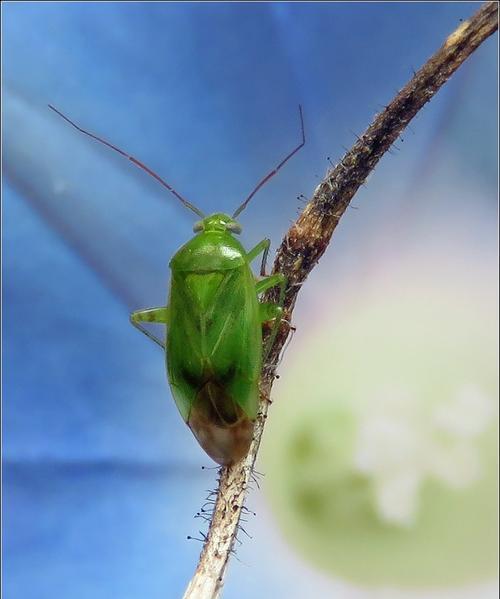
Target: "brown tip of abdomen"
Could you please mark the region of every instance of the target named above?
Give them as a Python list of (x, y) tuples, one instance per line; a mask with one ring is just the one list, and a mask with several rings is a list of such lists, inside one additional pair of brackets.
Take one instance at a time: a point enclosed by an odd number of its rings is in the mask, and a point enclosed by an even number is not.
[[(222, 388), (212, 382), (208, 382), (199, 393), (195, 404), (192, 408), (187, 423), (203, 449), (214, 461), (223, 466), (227, 466), (237, 461), (246, 455), (253, 437), (254, 421), (249, 419), (240, 406), (226, 396)], [(228, 410), (228, 403), (232, 407)]]

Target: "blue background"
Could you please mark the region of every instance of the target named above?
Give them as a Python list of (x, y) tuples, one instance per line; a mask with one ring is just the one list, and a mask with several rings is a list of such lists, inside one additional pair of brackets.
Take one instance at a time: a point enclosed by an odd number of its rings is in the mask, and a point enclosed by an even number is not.
[[(341, 4), (22, 3), (3, 4), (3, 252), (3, 453), (4, 595), (7, 599), (180, 597), (194, 569), (201, 546), (185, 537), (198, 534), (199, 521), (192, 518), (215, 483), (215, 472), (200, 469), (211, 465), (180, 418), (166, 386), (162, 353), (127, 324), (130, 310), (163, 304), (167, 293), (169, 257), (191, 234), (194, 217), (152, 180), (124, 160), (77, 133), (45, 107), (50, 102), (81, 124), (144, 161), (204, 212), (231, 211), (299, 140), (298, 103), (304, 105), (307, 145), (258, 195), (241, 217), (244, 244), (249, 247), (269, 235), (275, 248), (299, 208), (298, 194), (309, 196), (328, 166), (327, 157), (337, 160), (372, 118), (444, 40), (478, 5), (473, 3), (387, 4)], [(494, 244), (496, 172), (496, 40), (489, 39), (412, 123), (392, 154), (386, 155), (340, 226), (337, 241), (322, 261), (322, 272), (329, 275), (364, 265), (374, 225), (382, 220), (396, 238), (411, 235), (413, 218), (432, 219), (435, 210), (446, 218), (463, 207), (446, 198), (440, 206), (413, 202), (423, 185), (461, 185), (449, 172), (460, 173), (471, 187), (482, 191), (474, 210), (486, 228), (486, 243)], [(311, 580), (293, 581), (288, 577), (295, 558), (279, 539), (260, 493), (250, 499), (264, 511), (247, 528), (255, 536), (240, 549), (245, 564), (232, 560), (225, 597), (303, 597), (306, 589), (333, 588), (311, 570)], [(308, 299), (306, 285), (298, 318), (306, 327)], [(265, 548), (280, 546), (271, 561)]]

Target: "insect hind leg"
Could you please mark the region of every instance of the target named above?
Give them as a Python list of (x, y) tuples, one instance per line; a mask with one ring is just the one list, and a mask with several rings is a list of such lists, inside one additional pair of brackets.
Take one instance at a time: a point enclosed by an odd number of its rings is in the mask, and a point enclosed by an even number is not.
[(273, 287), (278, 286), (280, 290), (278, 301), (277, 303), (269, 302), (262, 302), (260, 305), (260, 314), (262, 323), (273, 320), (273, 325), (263, 351), (263, 364), (266, 364), (266, 362), (275, 340), (283, 317), (283, 308), (287, 281), (285, 276), (279, 273), (270, 276), (256, 283), (256, 290), (258, 295)]

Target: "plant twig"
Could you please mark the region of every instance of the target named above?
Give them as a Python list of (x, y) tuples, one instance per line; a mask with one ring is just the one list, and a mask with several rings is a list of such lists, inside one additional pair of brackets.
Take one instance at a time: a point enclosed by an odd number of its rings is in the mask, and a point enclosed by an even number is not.
[[(317, 187), (310, 201), (285, 236), (275, 258), (273, 272), (283, 273), (288, 281), (285, 303), (285, 321), (289, 322), (300, 287), (327, 248), (334, 230), (354, 195), (381, 158), (417, 113), (433, 96), (474, 50), (498, 28), (497, 2), (487, 2), (468, 20), (463, 22), (445, 41), (443, 45), (424, 65), (383, 111), (377, 115), (371, 125)], [(235, 465), (221, 470), (216, 501), (207, 537), (196, 571), (185, 592), (184, 599), (216, 599), (219, 595), (234, 542), (243, 505), (267, 416), (270, 393), (280, 352), (290, 332), (289, 325), (283, 324), (269, 356), (269, 362), (263, 370), (260, 387), (261, 395), (260, 412), (256, 423), (254, 438), (247, 456)], [(276, 299), (270, 291), (266, 300)]]

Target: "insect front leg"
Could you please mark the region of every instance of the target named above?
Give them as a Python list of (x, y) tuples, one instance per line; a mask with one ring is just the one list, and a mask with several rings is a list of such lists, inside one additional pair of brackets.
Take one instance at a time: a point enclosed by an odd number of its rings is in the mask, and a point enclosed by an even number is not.
[(270, 239), (264, 239), (255, 246), (247, 255), (247, 259), (249, 263), (253, 261), (262, 251), (263, 253), (260, 272), (260, 276), (265, 276), (265, 270), (267, 258), (269, 252), (270, 244)]
[(258, 295), (275, 286), (279, 286), (280, 290), (279, 298), (277, 303), (267, 302), (262, 302), (260, 306), (261, 323), (273, 320), (273, 325), (263, 353), (263, 363), (265, 364), (279, 329), (280, 324), (283, 316), (283, 308), (286, 286), (286, 277), (281, 274), (275, 274), (269, 276), (262, 280), (256, 283), (256, 291)]
[(162, 307), (152, 308), (136, 311), (130, 314), (130, 320), (131, 324), (150, 339), (160, 346), (165, 351), (165, 343), (159, 339), (142, 326), (139, 322), (149, 322), (168, 325), (169, 323), (169, 308), (166, 306)]

